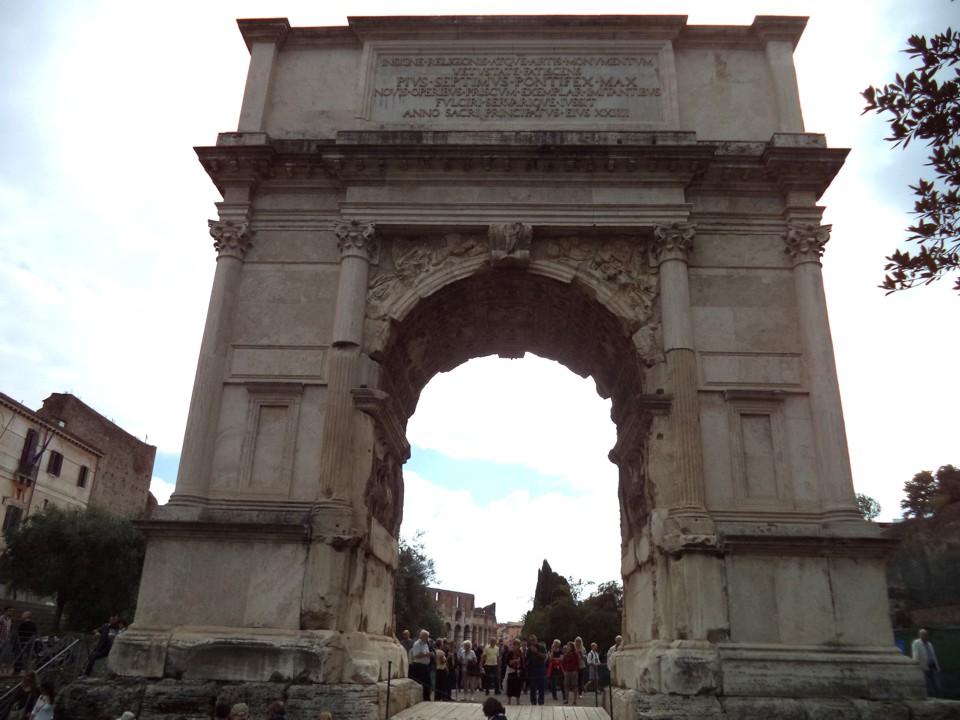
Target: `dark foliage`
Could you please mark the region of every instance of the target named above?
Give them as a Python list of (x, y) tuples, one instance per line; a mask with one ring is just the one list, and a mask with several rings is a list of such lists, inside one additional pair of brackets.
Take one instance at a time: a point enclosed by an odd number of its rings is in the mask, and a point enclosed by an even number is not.
[(434, 602), (428, 591), (428, 587), (437, 581), (434, 562), (426, 553), (421, 538), (423, 532), (418, 532), (410, 543), (400, 538), (398, 565), (395, 577), (394, 612), (396, 626), (395, 630), (398, 635), (402, 630), (407, 629), (415, 639), (420, 629), (427, 629), (433, 638), (441, 637), (443, 622)]
[[(957, 138), (960, 125), (960, 69), (955, 68), (960, 62), (960, 33), (949, 29), (928, 39), (917, 34), (909, 38), (905, 51), (911, 58), (921, 61), (918, 68), (904, 76), (897, 74), (894, 82), (879, 89), (870, 86), (862, 93), (867, 103), (864, 112), (873, 111), (889, 114), (891, 134), (887, 139), (896, 145), (905, 147), (913, 140), (924, 141), (930, 149), (927, 165), (933, 169), (933, 179), (921, 179), (909, 186), (916, 196), (914, 212), (916, 223), (908, 228), (908, 241), (918, 245), (914, 251), (898, 251), (887, 257), (886, 276), (880, 287), (891, 292), (929, 283), (960, 268), (960, 145)], [(960, 292), (960, 278), (954, 288)]]
[(573, 583), (575, 590), (571, 590), (571, 583), (553, 571), (546, 560), (538, 574), (538, 581), (533, 608), (524, 618), (523, 635), (535, 634), (549, 645), (553, 639), (559, 639), (563, 642), (570, 641), (579, 635), (588, 648), (591, 642), (597, 642), (602, 654), (612, 644), (615, 636), (621, 633), (622, 619), (622, 586), (616, 581), (601, 583), (589, 597), (581, 600), (580, 595), (584, 582)]
[(858, 509), (864, 520), (873, 521), (880, 513), (882, 509), (879, 503), (873, 498), (862, 493), (857, 493), (856, 497)]
[(11, 589), (28, 591), (41, 596), (54, 596), (56, 600), (55, 631), (65, 613), (69, 629), (88, 631), (104, 622), (113, 612), (132, 620), (144, 560), (145, 540), (129, 521), (97, 509), (65, 510), (52, 506), (41, 512), (30, 516), (23, 524), (4, 533), (5, 548), (0, 559), (0, 576)]
[(905, 497), (901, 502), (904, 518), (925, 518), (933, 515), (949, 505), (960, 501), (960, 469), (949, 464), (940, 467), (935, 474), (929, 471), (921, 471), (903, 485)]

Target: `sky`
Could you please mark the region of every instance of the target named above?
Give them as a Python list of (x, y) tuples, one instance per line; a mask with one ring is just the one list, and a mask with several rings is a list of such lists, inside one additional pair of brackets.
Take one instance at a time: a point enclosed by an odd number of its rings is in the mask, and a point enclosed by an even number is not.
[[(130, 432), (159, 448), (152, 491), (163, 503), (173, 488), (215, 260), (206, 222), (220, 198), (196, 159), (193, 146), (214, 145), (217, 133), (236, 129), (249, 55), (234, 22), (237, 17), (288, 17), (294, 26), (342, 25), (352, 15), (513, 14), (579, 14), (583, 3), (516, 0), (319, 3), (272, 0), (136, 3), (125, 0), (33, 0), (0, 7), (0, 390), (34, 409), (52, 392), (71, 392)], [(910, 69), (910, 60), (900, 51), (910, 33), (932, 34), (960, 20), (960, 5), (943, 0), (655, 2), (595, 0), (588, 9), (597, 14), (687, 14), (691, 24), (750, 24), (755, 14), (810, 16), (795, 56), (806, 129), (825, 134), (830, 146), (852, 148), (845, 167), (821, 201), (833, 229), (823, 268), (856, 490), (878, 499), (885, 521), (899, 516), (903, 483), (920, 471), (960, 463), (954, 417), (960, 394), (954, 375), (960, 345), (956, 321), (960, 302), (949, 281), (887, 297), (879, 288), (885, 257), (903, 242), (913, 200), (907, 186), (923, 173), (923, 147), (904, 153), (883, 142), (888, 126), (876, 115), (863, 116), (860, 91)], [(618, 577), (619, 541), (615, 469), (605, 458), (615, 439), (607, 402), (597, 396), (594, 385), (550, 361), (478, 359), (430, 381), (408, 428), (414, 454), (407, 466), (403, 535), (410, 539), (419, 530), (442, 587), (474, 593), (479, 605), (497, 601), (499, 620), (518, 619), (533, 595), (536, 572), (545, 557), (561, 575), (598, 583)], [(484, 523), (495, 518), (519, 531), (484, 540)], [(560, 545), (556, 531), (572, 521), (579, 541)]]

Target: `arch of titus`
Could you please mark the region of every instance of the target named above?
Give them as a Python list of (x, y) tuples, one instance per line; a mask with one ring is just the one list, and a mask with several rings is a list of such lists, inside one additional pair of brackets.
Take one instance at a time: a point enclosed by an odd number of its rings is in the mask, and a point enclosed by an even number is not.
[[(921, 671), (894, 648), (887, 610), (884, 559), (890, 544), (857, 514), (821, 274), (821, 258), (830, 233), (817, 203), (847, 155), (804, 129), (792, 56), (806, 22), (803, 18), (757, 17), (751, 26), (691, 26), (684, 16), (352, 18), (346, 27), (298, 28), (281, 19), (239, 21), (251, 58), (238, 128), (196, 152), (223, 199), (210, 225), (217, 263), (175, 494), (144, 527), (149, 543), (135, 626), (117, 640), (110, 667), (127, 677), (284, 683), (288, 693), (324, 692), (327, 698), (375, 689), (368, 716), (382, 715), (389, 660), (394, 678), (406, 678), (406, 657), (394, 637), (392, 600), (403, 499), (402, 466), (410, 453), (404, 430), (429, 379), (476, 356), (537, 353), (595, 380), (599, 394), (610, 399), (618, 437), (609, 459), (619, 467), (625, 648), (613, 665), (616, 718), (642, 717), (648, 709), (693, 717), (756, 717), (765, 703), (878, 703), (923, 699)], [(408, 702), (407, 680), (395, 680), (394, 696)]]

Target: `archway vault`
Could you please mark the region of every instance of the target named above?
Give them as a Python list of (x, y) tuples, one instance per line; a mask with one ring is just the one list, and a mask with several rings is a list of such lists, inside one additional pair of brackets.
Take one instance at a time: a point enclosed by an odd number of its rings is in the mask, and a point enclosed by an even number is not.
[[(615, 423), (624, 404), (642, 394), (644, 366), (659, 344), (653, 310), (657, 277), (647, 262), (648, 242), (642, 237), (597, 236), (593, 233), (552, 237), (546, 231), (516, 262), (497, 263), (494, 253), (471, 254), (475, 246), (485, 247), (484, 239), (458, 233), (413, 241), (399, 235), (385, 242), (384, 252), (394, 257), (393, 267), (372, 280), (373, 313), (379, 309), (382, 317), (369, 323), (378, 330), (371, 342), (370, 355), (381, 367), (380, 387), (390, 394), (404, 423), (413, 413), (422, 388), (436, 373), (449, 371), (471, 358), (494, 354), (504, 358), (522, 358), (527, 351), (558, 362), (582, 377), (593, 376), (599, 395), (612, 399)], [(432, 248), (414, 279), (405, 270), (411, 243)], [(466, 257), (454, 250), (467, 247)], [(377, 288), (392, 285), (385, 293)]]

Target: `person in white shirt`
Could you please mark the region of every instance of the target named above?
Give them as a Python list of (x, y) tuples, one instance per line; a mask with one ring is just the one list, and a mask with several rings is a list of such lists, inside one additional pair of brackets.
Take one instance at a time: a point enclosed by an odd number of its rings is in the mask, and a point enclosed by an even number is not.
[(425, 629), (420, 631), (419, 639), (415, 641), (410, 651), (410, 677), (420, 683), (423, 689), (423, 701), (430, 701), (431, 686), (429, 668), (433, 654), (429, 642), (429, 632)]
[(936, 697), (940, 695), (940, 681), (939, 677), (940, 667), (933, 645), (929, 641), (929, 632), (925, 629), (920, 629), (918, 636), (912, 643), (911, 653), (913, 658), (923, 670), (926, 683), (927, 696)]

